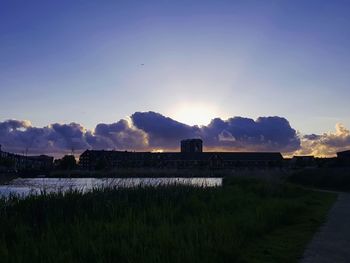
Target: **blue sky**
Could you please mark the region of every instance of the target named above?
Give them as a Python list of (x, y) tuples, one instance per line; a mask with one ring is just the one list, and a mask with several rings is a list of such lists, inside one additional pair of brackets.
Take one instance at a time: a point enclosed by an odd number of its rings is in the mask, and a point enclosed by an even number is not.
[(249, 117), (255, 119), (260, 116), (282, 116), (289, 120), (293, 128), (304, 134), (320, 134), (334, 129), (336, 122), (350, 127), (349, 101), (350, 57), (350, 1), (342, 1), (194, 1), (34, 1), (0, 0), (0, 88), (1, 92), (0, 121), (9, 119), (30, 120), (34, 126), (42, 127), (51, 123), (64, 123), (77, 122), (89, 129), (93, 129), (99, 123), (112, 123), (137, 111), (155, 111), (187, 124), (208, 124), (213, 117), (227, 118), (234, 116)]

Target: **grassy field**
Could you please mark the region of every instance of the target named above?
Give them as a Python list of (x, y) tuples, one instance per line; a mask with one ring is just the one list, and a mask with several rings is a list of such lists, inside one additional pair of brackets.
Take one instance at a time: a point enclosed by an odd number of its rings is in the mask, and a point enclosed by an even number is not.
[(346, 167), (341, 168), (313, 168), (303, 169), (296, 171), (294, 171), (288, 179), (290, 182), (314, 188), (326, 189), (339, 191), (350, 192), (350, 168)]
[(179, 262), (296, 262), (303, 249), (323, 220), (330, 206), (335, 199), (335, 195), (308, 191), (290, 185), (250, 179), (233, 178), (225, 181), (224, 187), (207, 189), (178, 186), (151, 188), (108, 190), (89, 193), (85, 195), (70, 193), (66, 195), (51, 195), (32, 197), (22, 200), (14, 199), (0, 201), (0, 261), (5, 262)]

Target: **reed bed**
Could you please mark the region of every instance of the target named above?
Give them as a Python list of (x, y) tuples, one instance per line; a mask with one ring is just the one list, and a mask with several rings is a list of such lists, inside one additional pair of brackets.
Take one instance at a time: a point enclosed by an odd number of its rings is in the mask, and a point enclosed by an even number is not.
[[(31, 196), (23, 200), (14, 197), (0, 200), (0, 262), (163, 262), (251, 262), (258, 257), (258, 262), (295, 262), (302, 252), (303, 247), (322, 221), (334, 198), (331, 194), (311, 192), (280, 182), (275, 183), (253, 179), (230, 178), (225, 180), (223, 187), (210, 188), (179, 185), (168, 186), (107, 189), (97, 190), (83, 194), (77, 190), (62, 194), (45, 194), (38, 196)], [(303, 230), (297, 237), (288, 235), (279, 237), (278, 248), (271, 242), (268, 258), (257, 246), (267, 246), (266, 240), (277, 231), (291, 227), (294, 231)], [(280, 247), (283, 242), (293, 243), (282, 252)], [(277, 250), (275, 259), (272, 253)]]
[[(241, 176), (272, 178), (278, 178), (285, 177), (289, 174), (285, 170), (278, 168), (269, 168), (265, 169), (259, 168), (245, 168), (230, 169), (218, 169), (218, 170), (186, 168), (182, 169), (164, 168), (121, 168), (109, 170), (94, 171), (80, 170), (54, 170), (47, 174), (46, 177), (57, 178), (57, 177), (64, 178), (122, 178), (145, 177), (165, 178), (172, 177), (189, 177), (193, 178), (198, 177), (218, 177)], [(26, 177), (24, 174), (22, 177)], [(33, 177), (31, 174), (29, 177)]]

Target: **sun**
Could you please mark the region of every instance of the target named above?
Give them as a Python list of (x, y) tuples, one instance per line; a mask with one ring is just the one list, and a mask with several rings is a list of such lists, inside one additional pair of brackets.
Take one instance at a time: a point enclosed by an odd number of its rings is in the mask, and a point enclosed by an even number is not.
[(208, 125), (213, 118), (218, 117), (219, 117), (217, 109), (215, 107), (203, 104), (195, 104), (185, 103), (187, 104), (183, 104), (177, 105), (177, 106), (173, 111), (172, 115), (174, 119), (180, 122), (190, 125)]

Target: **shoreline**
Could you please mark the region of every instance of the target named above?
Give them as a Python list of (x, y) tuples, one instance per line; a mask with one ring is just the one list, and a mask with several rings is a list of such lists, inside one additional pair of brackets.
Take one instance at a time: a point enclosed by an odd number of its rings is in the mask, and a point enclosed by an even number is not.
[(0, 174), (0, 185), (5, 185), (14, 179), (18, 177), (19, 176), (12, 175), (8, 175)]

